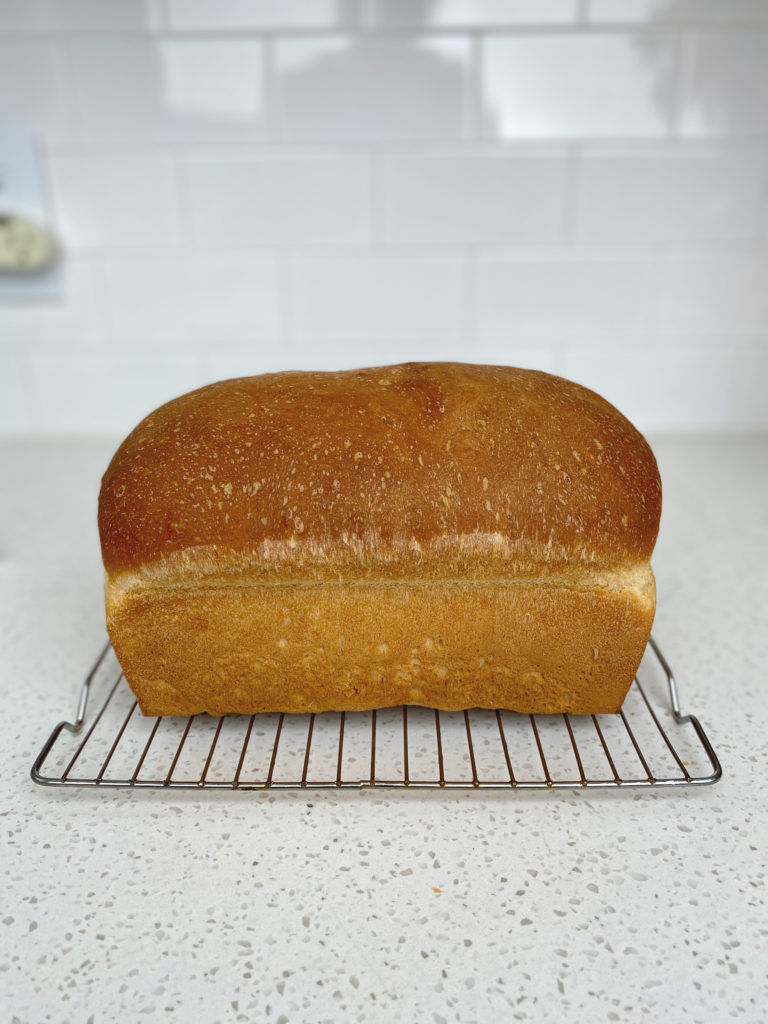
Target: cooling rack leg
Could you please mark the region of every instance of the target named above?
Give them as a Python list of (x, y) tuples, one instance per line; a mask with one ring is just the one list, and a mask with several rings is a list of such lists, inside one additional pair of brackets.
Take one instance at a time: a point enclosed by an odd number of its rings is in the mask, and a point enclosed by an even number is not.
[(109, 640), (103, 648), (85, 679), (81, 691), (76, 714), (75, 722), (63, 721), (57, 724), (42, 748), (31, 769), (30, 774), (32, 781), (41, 785), (57, 785), (57, 780), (45, 777), (42, 773), (42, 768), (50, 752), (61, 732), (65, 729), (75, 735), (79, 733), (83, 725), (92, 682), (97, 672), (106, 657), (111, 645)]
[(722, 776), (722, 767), (707, 735), (697, 717), (691, 714), (683, 715), (680, 708), (677, 684), (670, 666), (652, 635), (649, 639), (649, 644), (662, 668), (667, 678), (668, 685), (673, 713), (678, 724), (685, 724), (690, 723), (694, 729), (710, 761), (713, 770), (712, 775), (703, 781), (709, 783), (714, 783), (720, 780)]
[(45, 743), (34, 763), (31, 769), (31, 779), (35, 782), (42, 785), (55, 785), (54, 779), (48, 779), (42, 775), (41, 770), (43, 765), (62, 730), (66, 729), (73, 733), (77, 733), (82, 725), (77, 726), (65, 721), (61, 721), (54, 729)]

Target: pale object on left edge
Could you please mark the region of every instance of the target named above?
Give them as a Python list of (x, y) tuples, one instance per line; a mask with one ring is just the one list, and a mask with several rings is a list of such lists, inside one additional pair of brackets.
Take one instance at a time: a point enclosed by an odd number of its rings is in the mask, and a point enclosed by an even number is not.
[(41, 156), (35, 136), (25, 125), (0, 125), (0, 298), (30, 302), (57, 300), (62, 297), (62, 280), (60, 254), (48, 195), (41, 169)]
[(52, 265), (57, 260), (58, 250), (52, 231), (24, 216), (0, 211), (0, 272), (7, 272), (23, 274), (37, 273)]

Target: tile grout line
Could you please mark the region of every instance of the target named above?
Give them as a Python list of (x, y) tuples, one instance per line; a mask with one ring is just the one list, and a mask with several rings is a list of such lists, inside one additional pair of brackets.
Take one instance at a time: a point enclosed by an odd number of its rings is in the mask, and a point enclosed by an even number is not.
[(687, 153), (696, 156), (722, 155), (738, 151), (746, 153), (763, 152), (768, 149), (768, 139), (752, 134), (688, 137), (660, 135), (648, 136), (614, 135), (483, 137), (469, 139), (456, 136), (418, 139), (391, 138), (380, 141), (336, 137), (325, 140), (294, 140), (278, 138), (207, 142), (153, 142), (148, 138), (133, 140), (125, 143), (109, 140), (60, 142), (54, 139), (46, 143), (46, 151), (53, 157), (163, 156), (181, 147), (193, 157), (219, 158), (312, 157), (327, 154), (350, 156), (371, 152), (378, 155), (419, 156), (466, 155), (468, 150), (477, 155), (518, 156), (559, 154), (575, 143), (593, 150), (610, 152), (643, 149), (652, 154)]
[(272, 41), (302, 39), (322, 39), (341, 36), (369, 36), (373, 38), (398, 40), (464, 37), (479, 33), (485, 36), (525, 38), (577, 37), (587, 33), (597, 36), (654, 36), (679, 32), (704, 31), (710, 34), (726, 37), (733, 32), (749, 33), (768, 29), (768, 18), (736, 19), (721, 21), (704, 21), (691, 18), (674, 21), (641, 22), (635, 21), (581, 20), (578, 11), (576, 19), (559, 22), (482, 23), (469, 21), (463, 24), (430, 26), (422, 24), (379, 27), (359, 24), (257, 26), (244, 24), (239, 26), (187, 28), (180, 27), (105, 29), (4, 29), (0, 26), (0, 43), (48, 43), (57, 41), (102, 44), (154, 40), (201, 42)]

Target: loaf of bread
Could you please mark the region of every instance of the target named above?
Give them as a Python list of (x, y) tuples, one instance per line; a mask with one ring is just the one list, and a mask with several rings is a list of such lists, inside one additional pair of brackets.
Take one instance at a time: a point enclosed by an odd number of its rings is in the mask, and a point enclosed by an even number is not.
[(583, 387), (543, 372), (455, 363), (415, 363), (345, 372), (287, 372), (219, 382), (170, 401), (141, 422), (119, 448), (104, 475), (99, 502), (99, 526), (106, 577), (107, 626), (114, 650), (144, 714), (315, 712), (416, 704), (443, 709), (503, 708), (532, 713), (617, 712), (635, 675), (648, 639), (655, 608), (655, 584), (649, 562), (659, 526), (662, 489), (654, 456), (641, 434), (607, 401)]

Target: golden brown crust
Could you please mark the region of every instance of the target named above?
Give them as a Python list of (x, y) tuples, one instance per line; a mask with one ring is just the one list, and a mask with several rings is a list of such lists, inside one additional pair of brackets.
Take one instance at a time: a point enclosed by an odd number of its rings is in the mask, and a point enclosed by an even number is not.
[(108, 605), (109, 628), (120, 663), (137, 694), (142, 712), (154, 715), (231, 712), (357, 710), (408, 703), (453, 710), (470, 707), (505, 708), (532, 713), (599, 713), (619, 710), (648, 640), (654, 605), (653, 579), (649, 572), (644, 590), (501, 583), (383, 583), (280, 585), (171, 590), (160, 588), (131, 592)]
[(580, 565), (596, 568), (648, 562), (658, 530), (661, 492), (656, 462), (645, 440), (607, 401), (578, 385), (537, 371), (447, 363), (417, 364), (335, 373), (282, 373), (222, 382), (173, 400), (146, 418), (121, 445), (103, 478), (98, 512), (104, 562), (109, 575), (146, 570), (175, 557), (176, 569), (189, 564), (193, 579), (203, 571), (219, 572), (219, 562), (278, 580), (388, 575), (463, 576), (533, 575)]
[(413, 364), (338, 373), (283, 373), (223, 382), (175, 399), (145, 419), (121, 445), (103, 478), (98, 521), (107, 576), (107, 619), (113, 645), (144, 712), (156, 714), (271, 710), (314, 711), (419, 703), (445, 708), (504, 707), (526, 711), (616, 711), (637, 669), (654, 617), (654, 592), (649, 560), (659, 526), (661, 490), (655, 459), (641, 434), (605, 400), (576, 384), (535, 371), (449, 363)]

